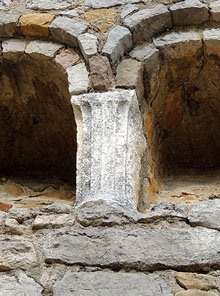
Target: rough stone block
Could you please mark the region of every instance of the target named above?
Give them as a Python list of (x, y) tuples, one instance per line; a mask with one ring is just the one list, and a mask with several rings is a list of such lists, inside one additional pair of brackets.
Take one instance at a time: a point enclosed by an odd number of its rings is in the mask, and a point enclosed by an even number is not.
[(2, 42), (3, 56), (3, 58), (8, 59), (17, 59), (18, 56), (22, 54), (24, 54), (25, 49), (26, 45), (26, 43), (24, 40), (14, 39), (10, 39)]
[(74, 9), (70, 9), (70, 10), (59, 11), (59, 15), (62, 16), (66, 16), (71, 18), (78, 17), (79, 16), (78, 12)]
[(209, 200), (201, 202), (195, 204), (189, 212), (188, 218), (191, 224), (196, 225), (204, 226), (204, 227), (216, 229), (220, 230), (220, 200), (216, 199), (214, 200)]
[(40, 296), (42, 295), (43, 287), (38, 284), (34, 279), (21, 272), (20, 272), (18, 276), (9, 276), (5, 274), (0, 275), (0, 293), (2, 296), (5, 295), (9, 296), (22, 295)]
[(63, 45), (54, 43), (53, 42), (34, 40), (36, 41), (31, 41), (27, 46), (25, 50), (25, 53), (29, 55), (33, 58), (38, 59), (50, 59), (54, 57), (58, 51), (60, 49), (64, 46)]
[(85, 18), (90, 24), (94, 29), (97, 29), (102, 32), (107, 32), (115, 23), (117, 19), (117, 12), (113, 9), (99, 9), (97, 10), (92, 10), (85, 13)]
[(91, 8), (97, 9), (102, 8), (107, 8), (112, 7), (118, 5), (123, 5), (127, 4), (138, 3), (143, 2), (143, 0), (85, 0), (85, 6)]
[(166, 57), (173, 59), (175, 58), (179, 58), (190, 57), (196, 54), (198, 50), (202, 47), (202, 43), (200, 35), (197, 32), (193, 31), (190, 31), (186, 32), (174, 32), (170, 33), (158, 38), (154, 39), (154, 43), (156, 47), (160, 49)]
[(122, 19), (123, 18), (124, 18), (133, 12), (135, 12), (140, 9), (139, 8), (137, 5), (130, 4), (128, 4), (124, 6), (122, 10), (120, 15)]
[(1, 0), (0, 5), (0, 10), (9, 10), (11, 5), (11, 0)]
[(21, 16), (19, 20), (21, 34), (30, 36), (35, 36), (48, 37), (49, 35), (49, 26), (55, 17), (55, 15), (48, 14), (44, 13), (40, 14), (35, 13), (37, 14), (29, 14)]
[(114, 227), (109, 228), (105, 227), (91, 227), (73, 231), (59, 230), (55, 230), (43, 237), (41, 246), (44, 256), (46, 262), (56, 262), (70, 264), (80, 264), (90, 266), (95, 266), (128, 268), (142, 271), (146, 270), (158, 270), (158, 268), (169, 269), (167, 268), (178, 269), (183, 268), (187, 271), (196, 271), (220, 265), (220, 258), (219, 254), (220, 244), (220, 233), (216, 230), (207, 229), (202, 227), (190, 228), (177, 227), (173, 228), (161, 228), (153, 229), (138, 227), (127, 227), (123, 229)]
[(28, 239), (17, 236), (7, 236), (1, 235), (0, 238), (0, 254), (1, 252), (0, 261), (0, 271), (3, 271), (13, 269), (23, 269), (21, 270), (27, 269), (33, 267), (37, 265), (37, 259), (35, 249), (33, 244)]
[(65, 9), (70, 7), (74, 4), (75, 0), (45, 0), (29, 0), (26, 5), (26, 8), (30, 9), (39, 10), (54, 10)]
[(77, 206), (90, 201), (104, 201), (110, 204), (117, 203), (127, 208), (136, 208), (136, 193), (139, 191), (140, 183), (139, 177), (141, 165), (141, 158), (146, 146), (139, 107), (135, 91), (133, 90), (125, 90), (102, 93), (92, 93), (84, 95), (72, 97), (71, 101), (73, 105), (78, 130), (77, 137), (78, 148), (77, 155), (77, 198), (76, 202)]
[(74, 224), (75, 221), (74, 216), (70, 216), (69, 214), (60, 214), (58, 215), (52, 214), (48, 215), (38, 215), (35, 219), (32, 225), (32, 226), (34, 229), (53, 228), (57, 228), (69, 226), (75, 225)]
[(219, 296), (215, 293), (214, 293), (203, 291), (196, 289), (189, 289), (189, 290), (176, 293), (175, 296)]
[(109, 32), (107, 40), (102, 51), (102, 53), (106, 55), (110, 58), (113, 63), (116, 63), (124, 54), (126, 52), (132, 47), (132, 35), (130, 31), (126, 28), (121, 26), (117, 26)]
[(18, 29), (17, 25), (20, 16), (15, 14), (10, 14), (0, 13), (0, 37), (12, 37), (17, 33)]
[(208, 55), (215, 54), (219, 56), (220, 56), (220, 29), (207, 29), (203, 31), (203, 38), (206, 50)]
[(83, 272), (66, 274), (62, 279), (54, 284), (53, 289), (54, 296), (60, 296), (61, 294), (64, 296), (90, 296), (99, 295), (112, 296), (114, 293), (114, 296), (136, 296), (134, 295), (143, 296), (174, 296), (170, 289), (162, 278), (157, 275), (153, 274), (148, 275), (135, 273), (115, 273), (105, 272), (99, 271), (101, 272), (91, 272), (93, 273)]
[(95, 56), (89, 59), (90, 74), (90, 77), (92, 81), (93, 87), (96, 90), (102, 91), (106, 91), (112, 86), (113, 80), (113, 75), (111, 67), (108, 58), (104, 56)]
[(98, 40), (96, 36), (92, 34), (86, 33), (78, 36), (79, 46), (84, 57), (87, 62), (89, 58), (97, 53), (97, 50)]
[(170, 13), (165, 5), (159, 5), (154, 8), (150, 9), (144, 9), (132, 15), (127, 17), (124, 21), (124, 25), (128, 27), (131, 31), (133, 35), (134, 44), (135, 43), (143, 41), (147, 41), (152, 37), (153, 37), (158, 34), (163, 32), (172, 27), (172, 22)]
[(80, 61), (80, 58), (76, 51), (75, 51), (72, 49), (64, 49), (59, 52), (59, 54), (57, 54), (55, 59), (56, 63), (60, 65), (65, 69), (72, 66), (76, 64)]
[(143, 95), (144, 90), (143, 83), (143, 66), (141, 62), (131, 59), (125, 59), (119, 64), (117, 68), (116, 83), (116, 87), (125, 88), (135, 88), (139, 99), (141, 99)]
[(211, 19), (214, 21), (219, 22), (220, 20), (220, 0), (218, 0), (213, 2), (212, 2), (209, 7), (210, 7)]
[(87, 27), (83, 22), (74, 20), (64, 16), (59, 16), (55, 18), (55, 19), (51, 24), (49, 28), (51, 34), (51, 38), (55, 41), (67, 44), (74, 47), (78, 46), (78, 42), (77, 38), (80, 34), (84, 33), (87, 29)]
[(69, 87), (69, 91), (71, 95), (76, 94), (86, 93), (89, 87), (89, 83), (88, 72), (84, 63), (80, 63), (76, 65), (68, 68), (66, 70), (68, 75)]
[(148, 74), (152, 73), (154, 70), (158, 70), (160, 65), (159, 49), (155, 48), (154, 44), (147, 44), (149, 43), (143, 45), (139, 45), (132, 50), (129, 54), (131, 57), (135, 58), (140, 61), (143, 61), (145, 65), (146, 71), (147, 69)]
[(208, 7), (206, 4), (202, 3), (198, 0), (184, 0), (186, 1), (179, 2), (172, 5), (171, 5), (170, 9), (172, 17), (173, 23), (173, 25), (177, 26), (194, 25), (198, 25), (203, 23), (209, 20), (209, 14)]

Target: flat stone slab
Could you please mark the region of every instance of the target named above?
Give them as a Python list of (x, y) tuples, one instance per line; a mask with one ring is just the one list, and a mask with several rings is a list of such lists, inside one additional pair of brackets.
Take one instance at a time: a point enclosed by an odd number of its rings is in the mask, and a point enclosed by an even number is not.
[(77, 273), (71, 273), (64, 276), (62, 280), (56, 282), (53, 287), (53, 296), (61, 296), (59, 295), (67, 296), (92, 296), (96, 295), (115, 296), (132, 296), (136, 295), (141, 296), (174, 296), (170, 289), (167, 285), (165, 281), (157, 275), (152, 274), (148, 275), (141, 274), (135, 273), (121, 273), (99, 272), (94, 272), (90, 273), (86, 272), (79, 272)]
[(209, 12), (208, 7), (206, 4), (202, 3), (198, 0), (188, 0), (180, 2), (171, 5), (170, 9), (172, 17), (173, 23), (176, 26), (183, 25), (181, 26), (190, 25), (198, 25), (204, 23), (204, 22), (209, 20)]
[(6, 59), (14, 59), (18, 57), (16, 56), (23, 54), (25, 50), (26, 44), (27, 43), (23, 40), (15, 39), (9, 39), (4, 41), (3, 41), (2, 45), (3, 53), (3, 57)]
[(85, 59), (88, 61), (88, 59), (97, 53), (98, 39), (95, 35), (89, 33), (85, 33), (78, 36), (79, 45), (82, 53)]
[(215, 54), (220, 55), (220, 29), (216, 28), (218, 29), (207, 29), (203, 31), (203, 38), (206, 50), (209, 55), (211, 54)]
[(107, 8), (112, 7), (118, 5), (122, 5), (136, 3), (145, 2), (142, 0), (85, 0), (85, 6), (90, 7), (88, 8), (93, 8), (97, 9), (100, 8)]
[(13, 276), (4, 275), (0, 275), (0, 295), (15, 296), (22, 295), (20, 296), (26, 295), (37, 296), (41, 296), (42, 294), (43, 288), (38, 283), (37, 284), (33, 278), (29, 277), (23, 273), (20, 273), (18, 277), (17, 278)]
[(46, 41), (34, 40), (35, 41), (31, 41), (27, 46), (25, 50), (25, 53), (30, 55), (32, 57), (38, 59), (47, 59), (52, 58), (55, 56), (59, 49), (60, 49), (64, 46), (63, 45), (51, 42)]
[(177, 58), (181, 58), (194, 55), (202, 46), (202, 43), (200, 35), (196, 32), (191, 30), (192, 31), (184, 32), (175, 32), (169, 33), (163, 36), (154, 39), (154, 43), (156, 47), (160, 49), (166, 56), (172, 58), (172, 59)]
[(109, 32), (107, 40), (102, 51), (102, 53), (108, 56), (113, 63), (115, 63), (123, 56), (125, 52), (131, 49), (133, 43), (132, 40), (132, 35), (130, 31), (126, 28), (121, 26), (117, 26)]
[(90, 266), (130, 268), (143, 271), (152, 270), (157, 270), (161, 268), (166, 268), (191, 270), (201, 270), (207, 266), (209, 267), (213, 266), (217, 267), (220, 266), (220, 258), (219, 254), (220, 244), (220, 234), (218, 231), (204, 228), (181, 228), (159, 229), (154, 230), (140, 227), (127, 227), (127, 229), (90, 227), (79, 230), (56, 230), (44, 236), (40, 247), (44, 255), (45, 261), (49, 263), (58, 262), (68, 264), (79, 264), (85, 266)]
[(3, 271), (13, 269), (27, 269), (37, 265), (37, 259), (35, 251), (34, 246), (28, 239), (20, 237), (21, 236), (13, 236), (1, 235), (0, 238), (0, 271)]
[(220, 230), (220, 200), (216, 199), (212, 200), (203, 201), (195, 204), (194, 205), (189, 212), (188, 218), (191, 224), (194, 225), (198, 225), (219, 230)]
[(144, 9), (137, 12), (130, 16), (126, 17), (124, 21), (124, 25), (130, 29), (132, 31), (134, 43), (140, 42), (143, 41), (147, 41), (152, 37), (153, 37), (158, 34), (163, 32), (172, 27), (172, 22), (170, 13), (165, 5), (159, 5), (154, 8), (150, 9)]
[(31, 0), (27, 2), (26, 7), (26, 8), (30, 9), (39, 10), (54, 10), (65, 9), (71, 7), (75, 2), (75, 0), (38, 0)]

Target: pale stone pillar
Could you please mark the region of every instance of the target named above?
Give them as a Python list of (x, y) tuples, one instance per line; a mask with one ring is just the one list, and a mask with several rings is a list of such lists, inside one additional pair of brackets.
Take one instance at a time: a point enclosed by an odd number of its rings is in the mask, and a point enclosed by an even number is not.
[(77, 158), (77, 191), (76, 204), (77, 206), (89, 201), (105, 201), (108, 203), (117, 203), (128, 208), (136, 208), (136, 200), (139, 189), (139, 177), (141, 165), (141, 158), (146, 146), (146, 142), (142, 126), (142, 121), (136, 94), (134, 90), (125, 90), (102, 93), (92, 93), (72, 97), (72, 101), (77, 127), (77, 141), (78, 145)]

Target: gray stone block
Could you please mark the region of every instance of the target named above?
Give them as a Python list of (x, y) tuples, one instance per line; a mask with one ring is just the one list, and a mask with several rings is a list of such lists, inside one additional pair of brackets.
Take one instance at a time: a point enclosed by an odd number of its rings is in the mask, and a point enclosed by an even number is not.
[(1, 0), (0, 5), (0, 9), (3, 10), (9, 10), (11, 5), (11, 0)]
[(186, 1), (179, 2), (175, 4), (171, 5), (170, 9), (174, 26), (196, 25), (201, 24), (209, 20), (209, 14), (208, 7), (206, 4), (202, 3), (198, 0), (184, 0)]
[(108, 56), (112, 62), (112, 63), (116, 63), (132, 46), (132, 35), (130, 31), (126, 28), (121, 26), (117, 26), (109, 32), (107, 40), (102, 51), (102, 53)]
[(3, 57), (6, 59), (15, 60), (19, 55), (24, 54), (25, 49), (26, 47), (26, 43), (24, 40), (14, 39), (10, 39), (3, 41), (2, 46), (3, 53)]
[(59, 295), (67, 296), (92, 296), (96, 295), (115, 296), (160, 296), (174, 296), (170, 289), (162, 278), (157, 275), (153, 274), (148, 275), (135, 273), (121, 273), (99, 272), (87, 273), (89, 272), (80, 272), (67, 274), (61, 280), (56, 282), (53, 287), (53, 296), (61, 296)]
[(25, 53), (29, 55), (33, 58), (38, 59), (43, 59), (45, 60), (54, 58), (59, 49), (60, 49), (64, 46), (63, 45), (51, 42), (46, 41), (34, 40), (35, 41), (30, 41), (25, 50)]
[(55, 41), (59, 42), (64, 43), (71, 46), (76, 47), (78, 46), (78, 42), (77, 37), (81, 34), (86, 32), (87, 28), (87, 27), (83, 22), (76, 20), (74, 20), (64, 16), (58, 16), (52, 22), (49, 27), (51, 38)]
[(212, 2), (209, 7), (210, 7), (211, 19), (214, 21), (219, 22), (220, 20), (220, 0), (218, 0), (213, 2)]
[(112, 7), (118, 5), (122, 5), (136, 3), (145, 2), (142, 0), (85, 0), (85, 6), (91, 8), (96, 9), (103, 8), (107, 8)]
[(20, 16), (15, 14), (10, 14), (0, 13), (0, 37), (13, 37), (18, 31), (18, 29), (17, 24)]
[(89, 87), (89, 81), (88, 72), (84, 63), (80, 63), (76, 65), (68, 68), (66, 70), (68, 76), (69, 86), (69, 91), (71, 95), (84, 93), (87, 92), (87, 91)]
[(26, 7), (26, 8), (31, 9), (44, 11), (42, 10), (54, 10), (65, 9), (71, 7), (75, 2), (75, 0), (31, 0), (27, 2)]
[(203, 38), (207, 54), (209, 55), (213, 54), (220, 55), (220, 29), (218, 28), (216, 29), (207, 29), (203, 31)]
[(127, 17), (124, 21), (124, 25), (126, 26), (132, 31), (134, 43), (140, 42), (143, 41), (147, 41), (152, 37), (153, 37), (158, 34), (163, 32), (172, 27), (172, 22), (170, 13), (165, 5), (159, 5), (152, 9), (144, 9), (132, 15)]
[(139, 227), (128, 226), (124, 229), (116, 228), (96, 227), (85, 228), (81, 230), (56, 230), (45, 235), (42, 239), (41, 247), (46, 262), (57, 262), (69, 264), (77, 264), (91, 266), (126, 268), (138, 270), (157, 270), (161, 268), (167, 268), (178, 269), (183, 268), (186, 270), (204, 270), (208, 267), (216, 266), (220, 266), (220, 258), (219, 254), (220, 244), (220, 235), (219, 231), (200, 227), (194, 228), (182, 228), (184, 227), (152, 229)]
[(196, 203), (189, 212), (188, 217), (189, 220), (192, 225), (198, 225), (219, 230), (220, 230), (220, 200), (216, 199), (212, 200), (209, 200)]
[(78, 36), (78, 38), (79, 46), (84, 57), (87, 62), (88, 60), (88, 59), (97, 53), (98, 40), (96, 36), (92, 34), (86, 33)]

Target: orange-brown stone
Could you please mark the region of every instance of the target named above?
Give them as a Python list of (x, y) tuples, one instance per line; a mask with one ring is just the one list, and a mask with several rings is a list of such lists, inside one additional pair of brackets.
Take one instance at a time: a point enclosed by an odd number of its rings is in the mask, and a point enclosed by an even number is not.
[(99, 9), (97, 10), (92, 10), (85, 13), (85, 19), (90, 23), (93, 28), (97, 29), (102, 32), (104, 32), (108, 31), (108, 29), (114, 25), (117, 19), (117, 12), (113, 9)]
[(145, 120), (144, 124), (145, 128), (145, 132), (147, 136), (147, 138), (150, 142), (152, 140), (153, 132), (153, 123), (152, 116), (150, 112), (146, 112), (148, 113), (145, 113)]
[(21, 16), (20, 21), (19, 19), (20, 26), (20, 30), (23, 35), (34, 36), (48, 37), (49, 35), (49, 26), (55, 17), (55, 15), (48, 14), (44, 13), (38, 13), (34, 14), (29, 14)]
[(0, 203), (0, 211), (8, 212), (12, 207), (12, 205), (1, 202)]
[(180, 122), (182, 118), (183, 107), (182, 104), (182, 95), (181, 90), (177, 90), (177, 91), (172, 93), (167, 96), (165, 100), (164, 113), (164, 123), (165, 127), (169, 129), (174, 127), (178, 125)]

